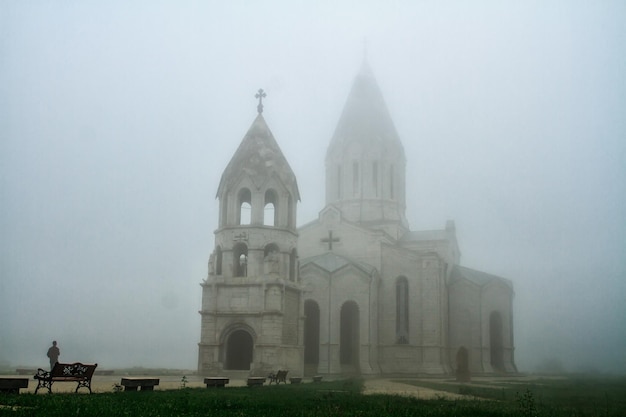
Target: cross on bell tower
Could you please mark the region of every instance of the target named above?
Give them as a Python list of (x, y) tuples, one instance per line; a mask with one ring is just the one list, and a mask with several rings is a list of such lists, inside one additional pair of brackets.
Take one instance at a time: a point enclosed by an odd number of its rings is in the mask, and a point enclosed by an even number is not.
[(263, 111), (263, 105), (262, 101), (266, 96), (266, 94), (263, 89), (259, 89), (257, 93), (254, 97), (259, 99), (259, 103), (257, 107), (257, 110), (260, 115)]

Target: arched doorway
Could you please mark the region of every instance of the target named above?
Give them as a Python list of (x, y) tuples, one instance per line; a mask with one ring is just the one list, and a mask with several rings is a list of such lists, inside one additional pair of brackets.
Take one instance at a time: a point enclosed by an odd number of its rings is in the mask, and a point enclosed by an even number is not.
[(253, 338), (246, 330), (234, 330), (228, 337), (226, 343), (226, 369), (231, 370), (249, 370), (253, 357)]
[(340, 316), (340, 364), (349, 371), (359, 372), (358, 363), (359, 365), (359, 312), (357, 304), (353, 301), (348, 301), (342, 305)]
[(469, 354), (467, 349), (462, 345), (458, 350), (456, 356), (456, 375), (457, 381), (466, 382), (470, 380), (469, 363)]
[(490, 315), (490, 362), (494, 371), (504, 372), (504, 371), (503, 332), (502, 318), (500, 313), (494, 310)]
[(317, 366), (319, 363), (319, 344), (320, 322), (320, 312), (318, 304), (312, 300), (306, 300), (304, 306), (305, 321), (304, 324), (304, 358), (305, 366), (310, 365)]

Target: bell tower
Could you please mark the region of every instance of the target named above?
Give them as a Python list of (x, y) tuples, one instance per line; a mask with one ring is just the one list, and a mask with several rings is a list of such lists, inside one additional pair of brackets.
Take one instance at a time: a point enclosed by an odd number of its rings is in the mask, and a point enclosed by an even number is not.
[(259, 101), (257, 108), (258, 114), (222, 175), (216, 196), (219, 200), (219, 221), (215, 236), (215, 250), (210, 254), (208, 278), (201, 284), (203, 291), (198, 371), (205, 375), (226, 371), (249, 371), (249, 374), (265, 376), (273, 370), (282, 369), (291, 370), (293, 374), (300, 374), (302, 369), (302, 311), (297, 255), (296, 205), (300, 198), (295, 176), (272, 134), (263, 117), (263, 99), (267, 96), (261, 88), (255, 96)]

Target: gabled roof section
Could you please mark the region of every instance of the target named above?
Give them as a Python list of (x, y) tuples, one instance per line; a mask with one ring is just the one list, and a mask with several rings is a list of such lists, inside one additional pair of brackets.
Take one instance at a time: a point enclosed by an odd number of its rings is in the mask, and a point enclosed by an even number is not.
[(323, 254), (303, 259), (300, 263), (301, 268), (309, 264), (314, 264), (330, 273), (334, 273), (339, 270), (347, 266), (352, 265), (361, 270), (368, 275), (370, 275), (376, 271), (376, 268), (370, 265), (350, 259), (346, 257), (338, 255), (332, 252), (328, 252)]
[(217, 197), (236, 180), (241, 172), (254, 178), (269, 178), (274, 172), (287, 188), (295, 192), (294, 197), (299, 201), (300, 197), (295, 175), (274, 138), (261, 113), (259, 113), (246, 134), (237, 150), (224, 171), (221, 178), (217, 193)]
[(504, 278), (468, 268), (458, 265), (454, 265), (453, 270), (452, 268), (450, 283), (462, 280), (466, 280), (475, 284), (481, 287), (493, 282), (499, 282), (505, 285), (511, 289), (513, 289), (512, 282)]
[(358, 142), (364, 145), (379, 145), (383, 144), (397, 146), (403, 151), (403, 148), (379, 87), (367, 62), (364, 62), (359, 74), (356, 76), (339, 121), (328, 149), (329, 154), (334, 146), (345, 145), (351, 142)]

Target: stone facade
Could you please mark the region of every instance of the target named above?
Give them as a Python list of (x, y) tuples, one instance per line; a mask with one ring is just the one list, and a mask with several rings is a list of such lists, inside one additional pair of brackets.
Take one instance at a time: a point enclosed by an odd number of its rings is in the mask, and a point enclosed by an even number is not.
[(299, 196), (296, 179), (260, 113), (223, 174), (217, 195), (220, 201), (220, 220), (207, 278), (203, 283), (202, 322), (198, 369), (204, 375), (239, 369), (260, 375), (281, 369), (289, 369), (292, 375), (312, 374), (345, 375), (457, 374), (516, 373), (513, 342), (512, 285), (508, 280), (461, 266), (454, 222), (448, 221), (442, 230), (410, 231), (405, 213), (406, 182), (404, 150), (374, 77), (365, 65), (355, 80), (326, 156), (326, 202), (317, 219), (296, 229), (296, 206)]

